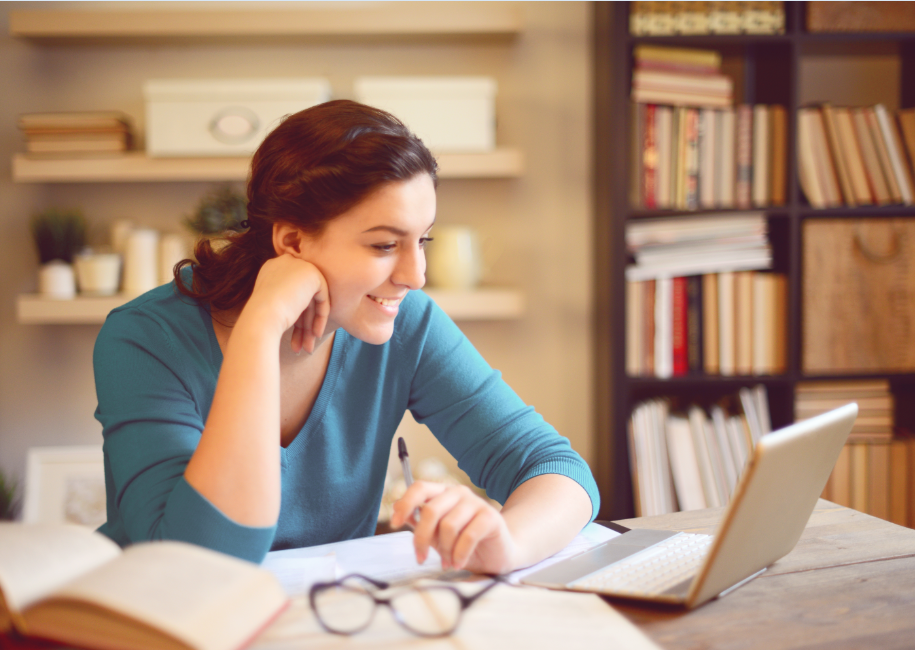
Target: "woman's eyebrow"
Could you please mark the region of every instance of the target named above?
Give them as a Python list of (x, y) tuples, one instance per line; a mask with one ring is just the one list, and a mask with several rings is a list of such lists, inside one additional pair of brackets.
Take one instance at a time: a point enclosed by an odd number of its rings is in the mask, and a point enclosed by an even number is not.
[[(365, 230), (362, 234), (373, 232), (384, 231), (388, 232), (398, 237), (406, 237), (409, 233), (408, 231), (389, 225), (379, 225)], [(433, 221), (427, 230), (431, 229), (435, 222)]]
[(363, 234), (371, 232), (382, 231), (386, 231), (391, 233), (399, 237), (403, 237), (407, 236), (408, 232), (404, 230), (391, 226), (384, 225), (380, 225), (368, 229), (362, 232)]

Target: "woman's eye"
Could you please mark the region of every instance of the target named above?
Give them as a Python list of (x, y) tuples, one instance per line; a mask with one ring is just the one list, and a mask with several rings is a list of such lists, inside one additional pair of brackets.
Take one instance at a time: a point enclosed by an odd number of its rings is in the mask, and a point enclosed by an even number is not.
[(396, 246), (396, 243), (390, 243), (386, 244), (377, 244), (372, 247), (381, 252), (389, 253), (389, 252), (393, 251)]
[(434, 238), (430, 237), (424, 237), (420, 239), (420, 248), (424, 248), (428, 242), (430, 242), (434, 240)]

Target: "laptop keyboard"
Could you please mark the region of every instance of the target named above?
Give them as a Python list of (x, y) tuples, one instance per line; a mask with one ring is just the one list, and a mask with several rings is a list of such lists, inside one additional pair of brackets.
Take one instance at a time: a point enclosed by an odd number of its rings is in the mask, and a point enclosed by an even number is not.
[(652, 596), (661, 594), (677, 584), (694, 576), (705, 556), (714, 536), (701, 534), (679, 533), (663, 541), (569, 584), (568, 587), (580, 590), (626, 595)]

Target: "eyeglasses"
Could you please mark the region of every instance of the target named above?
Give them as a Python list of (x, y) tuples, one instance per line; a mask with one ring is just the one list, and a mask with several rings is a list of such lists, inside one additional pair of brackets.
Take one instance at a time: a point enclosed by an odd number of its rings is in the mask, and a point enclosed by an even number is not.
[(417, 585), (396, 589), (390, 596), (380, 597), (377, 592), (392, 589), (389, 583), (357, 574), (351, 574), (339, 580), (328, 583), (316, 583), (310, 588), (309, 598), (311, 606), (323, 628), (332, 633), (344, 635), (351, 635), (366, 629), (370, 624), (379, 605), (387, 606), (399, 624), (414, 634), (424, 637), (440, 637), (449, 635), (457, 628), (464, 610), (502, 580), (497, 577), (485, 587), (471, 596), (465, 596), (457, 588), (447, 585)]

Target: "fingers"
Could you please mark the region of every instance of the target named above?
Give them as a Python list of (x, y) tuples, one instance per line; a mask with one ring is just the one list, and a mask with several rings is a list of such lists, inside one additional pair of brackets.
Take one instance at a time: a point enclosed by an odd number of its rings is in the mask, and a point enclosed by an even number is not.
[[(460, 570), (466, 567), (475, 554), (480, 554), (482, 542), (503, 537), (502, 544), (496, 543), (492, 549), (482, 551), (482, 556), (493, 555), (500, 556), (494, 559), (501, 564), (502, 547), (509, 545), (507, 529), (499, 513), (465, 486), (448, 486), (432, 483), (416, 482), (395, 505), (391, 523), (396, 528), (409, 521), (414, 508), (421, 505), (421, 518), (414, 528), (414, 546), (418, 564), (426, 561), (430, 547), (435, 548), (441, 557), (443, 568)], [(483, 557), (482, 564), (474, 561), (474, 565), (489, 566), (491, 558)]]

